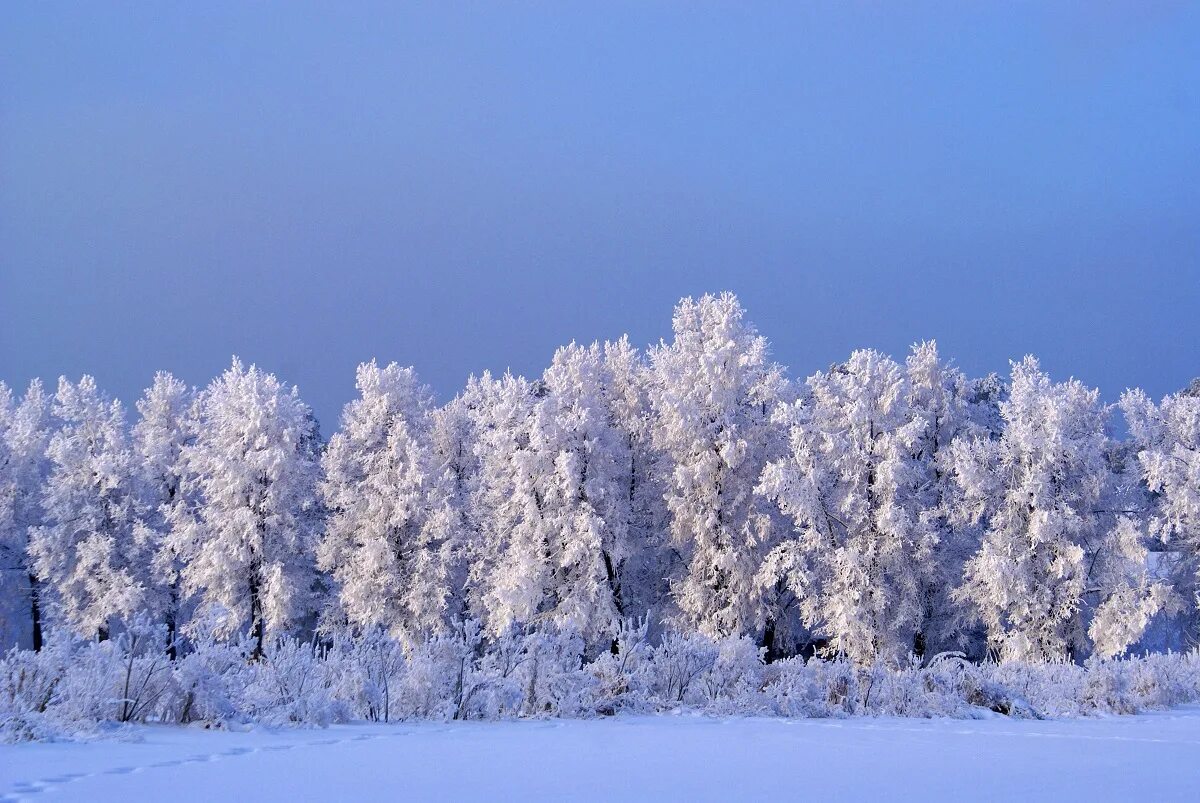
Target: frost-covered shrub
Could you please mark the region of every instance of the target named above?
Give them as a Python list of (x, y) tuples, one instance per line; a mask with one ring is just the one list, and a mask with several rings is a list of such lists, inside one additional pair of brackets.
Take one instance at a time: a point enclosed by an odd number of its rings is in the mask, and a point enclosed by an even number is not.
[(808, 663), (801, 657), (794, 657), (774, 662), (766, 667), (763, 674), (763, 696), (772, 713), (780, 716), (803, 718), (822, 718), (846, 715), (844, 691), (837, 700), (832, 693), (833, 685), (829, 681), (833, 674), (825, 669), (847, 669), (846, 665), (813, 659)]
[(1080, 666), (1066, 661), (971, 663), (958, 652), (895, 663), (792, 658), (764, 664), (759, 645), (746, 638), (711, 639), (668, 632), (656, 647), (647, 643), (645, 622), (628, 622), (615, 628), (614, 649), (586, 661), (584, 640), (574, 631), (543, 631), (513, 627), (486, 641), (477, 622), (468, 622), (451, 632), (404, 646), (380, 630), (335, 637), (330, 644), (281, 638), (255, 659), (256, 640), (246, 637), (233, 642), (193, 637), (191, 651), (169, 660), (162, 627), (136, 624), (104, 643), (56, 637), (40, 652), (13, 650), (0, 659), (0, 740), (62, 739), (93, 733), (103, 722), (200, 722), (220, 726), (236, 721), (282, 726), (321, 726), (345, 720), (450, 719), (490, 720), (519, 717), (574, 717), (686, 709), (721, 715), (964, 717), (1002, 715), (1031, 718), (1121, 714), (1200, 701), (1200, 653), (1158, 654), (1118, 659), (1093, 659)]
[(465, 624), (460, 635), (454, 676), (453, 719), (494, 719), (511, 717), (519, 713), (523, 696), (519, 669), (527, 659), (523, 634), (514, 627), (510, 627), (489, 645), (484, 644), (480, 623), (473, 621)]
[(43, 650), (38, 652), (13, 648), (0, 659), (0, 741), (7, 742), (51, 739), (62, 732), (61, 723), (52, 716), (52, 705), (58, 696), (60, 683), (70, 659), (71, 639), (52, 639)]
[(522, 650), (526, 657), (519, 670), (522, 681), (522, 714), (526, 716), (545, 717), (557, 716), (576, 717), (595, 714), (594, 676), (585, 670), (583, 658), (585, 644), (581, 635), (573, 631), (528, 634), (524, 637)]
[(623, 710), (643, 710), (647, 704), (649, 690), (652, 684), (653, 651), (647, 640), (648, 621), (644, 619), (639, 621), (625, 620), (617, 625), (613, 638), (615, 650), (599, 655), (584, 668), (591, 676), (593, 703), (596, 713), (603, 715), (611, 715)]
[(117, 709), (115, 719), (120, 722), (141, 722), (160, 719), (175, 689), (172, 663), (168, 652), (167, 627), (155, 622), (143, 614), (136, 617), (128, 628), (119, 634), (114, 642), (114, 650), (119, 661), (115, 702)]
[(764, 706), (764, 701), (760, 693), (762, 683), (764, 648), (748, 637), (731, 637), (717, 641), (717, 655), (715, 661), (697, 678), (697, 690), (703, 698), (706, 708), (716, 713), (758, 713)]
[(664, 634), (661, 642), (652, 652), (652, 667), (651, 693), (660, 706), (670, 707), (683, 703), (703, 703), (703, 695), (697, 688), (697, 680), (714, 666), (719, 656), (719, 649), (713, 641), (700, 634), (687, 635), (674, 631)]
[(388, 722), (397, 716), (397, 695), (406, 673), (406, 661), (401, 644), (387, 636), (380, 628), (373, 628), (353, 636), (343, 636), (336, 639), (325, 656), (326, 661), (335, 663), (341, 668), (332, 676), (332, 693), (335, 698), (347, 704), (353, 717), (370, 721)]
[(340, 663), (329, 659), (330, 652), (314, 642), (305, 642), (292, 638), (280, 638), (265, 651), (261, 659), (251, 665), (246, 687), (240, 696), (242, 711), (254, 720), (273, 725), (297, 724), (322, 726), (349, 719), (349, 705), (335, 697), (333, 691)]
[(1034, 715), (1046, 717), (1078, 716), (1090, 712), (1083, 700), (1083, 687), (1087, 670), (1062, 658), (1038, 662), (1005, 661), (998, 664), (986, 663), (981, 667), (993, 684), (988, 688), (999, 695), (998, 699), (984, 701), (993, 709), (1005, 714)]
[(178, 658), (174, 663), (174, 693), (164, 708), (164, 720), (180, 723), (202, 722), (210, 726), (221, 726), (240, 718), (240, 706), (238, 696), (248, 681), (250, 655), (253, 649), (253, 642), (248, 637), (233, 643), (204, 638), (194, 641), (192, 651)]
[(1137, 701), (1138, 707), (1142, 709), (1160, 709), (1200, 700), (1200, 653), (1193, 651), (1184, 654), (1172, 653), (1152, 653), (1140, 658), (1133, 658), (1124, 662), (1132, 676), (1131, 690)]

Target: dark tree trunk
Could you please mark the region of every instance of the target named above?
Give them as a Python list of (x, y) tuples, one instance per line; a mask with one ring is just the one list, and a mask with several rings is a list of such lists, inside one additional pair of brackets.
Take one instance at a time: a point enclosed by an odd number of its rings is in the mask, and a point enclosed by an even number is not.
[(167, 628), (166, 641), (166, 649), (168, 657), (171, 661), (175, 661), (177, 657), (176, 638), (176, 619), (173, 611), (167, 615), (166, 624)]
[(260, 593), (256, 571), (252, 571), (250, 586), (252, 629), (252, 635), (255, 641), (255, 647), (251, 657), (256, 661), (262, 658), (264, 654), (264, 630), (261, 607)]
[(39, 582), (35, 575), (31, 573), (28, 577), (30, 585), (30, 597), (32, 632), (32, 647), (34, 651), (41, 651), (43, 644), (43, 638), (41, 622), (41, 616), (39, 600)]
[(769, 619), (766, 624), (763, 635), (761, 646), (766, 648), (765, 659), (766, 663), (770, 663), (778, 658), (776, 643), (776, 634), (775, 623), (773, 619)]

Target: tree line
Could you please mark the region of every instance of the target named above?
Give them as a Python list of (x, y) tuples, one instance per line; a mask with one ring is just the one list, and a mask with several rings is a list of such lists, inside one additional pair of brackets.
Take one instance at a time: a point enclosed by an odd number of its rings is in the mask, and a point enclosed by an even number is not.
[[(642, 351), (623, 340), (561, 347), (541, 378), (474, 376), (454, 399), (440, 406), (411, 368), (369, 362), (357, 368), (357, 391), (328, 442), (295, 388), (240, 360), (200, 391), (163, 372), (136, 404), (135, 421), (89, 377), (61, 380), (52, 395), (37, 380), (19, 397), (0, 383), (0, 589), (6, 637), (38, 650), (56, 628), (103, 640), (147, 617), (165, 626), (172, 650), (194, 637), (251, 638), (259, 655), (278, 636), (384, 631), (402, 645), (419, 645), (470, 622), (493, 641), (516, 629), (574, 634), (593, 658), (613, 648), (619, 628), (644, 621), (653, 640), (665, 632), (754, 639), (770, 658), (818, 654), (865, 664), (949, 651), (1023, 661), (1117, 656), (1138, 645), (1155, 622), (1188, 647), (1195, 631), (1200, 543), (1200, 386), (1155, 401), (1130, 390), (1112, 407), (1078, 380), (1054, 382), (1031, 356), (1012, 364), (1009, 377), (969, 378), (928, 343), (917, 344), (902, 363), (870, 349), (803, 380), (789, 378), (732, 294), (683, 299), (674, 312), (672, 340)], [(1114, 407), (1125, 417), (1128, 437), (1112, 436)]]

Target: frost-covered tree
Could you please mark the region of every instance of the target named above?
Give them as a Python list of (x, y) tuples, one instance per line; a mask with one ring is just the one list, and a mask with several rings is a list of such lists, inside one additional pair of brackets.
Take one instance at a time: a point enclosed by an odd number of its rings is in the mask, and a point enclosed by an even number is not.
[(789, 428), (790, 454), (767, 465), (758, 489), (794, 521), (794, 534), (772, 552), (759, 575), (767, 585), (782, 579), (795, 594), (805, 623), (827, 641), (827, 652), (865, 663), (876, 659), (899, 660), (912, 651), (925, 620), (925, 593), (936, 572), (933, 562), (938, 534), (923, 510), (925, 484), (930, 480), (920, 454), (930, 424), (910, 406), (911, 390), (906, 373), (894, 361), (872, 350), (856, 351), (845, 364), (809, 378), (807, 397), (794, 404), (781, 406), (777, 418)]
[(1076, 380), (1053, 384), (1032, 356), (1013, 366), (1009, 398), (1000, 405), (1005, 428), (1000, 440), (962, 439), (953, 445), (955, 474), (964, 494), (959, 514), (969, 521), (985, 521), (985, 535), (979, 551), (967, 564), (964, 584), (956, 594), (969, 605), (987, 628), (989, 643), (1004, 659), (1036, 659), (1084, 655), (1088, 650), (1088, 613), (1094, 614), (1091, 638), (1100, 654), (1116, 654), (1140, 634), (1135, 619), (1146, 618), (1166, 599), (1166, 588), (1130, 579), (1140, 556), (1144, 568), (1145, 549), (1103, 507), (1111, 481), (1106, 430), (1107, 409), (1099, 401), (1098, 393)]
[(349, 621), (360, 627), (382, 626), (396, 636), (411, 640), (443, 630), (451, 596), (450, 577), (454, 529), (443, 517), (452, 514), (445, 509), (429, 432), (432, 395), (411, 370), (392, 363), (382, 369), (374, 362), (359, 365), (357, 383), (360, 397), (345, 407), (341, 430), (331, 438), (322, 461), (325, 475), (322, 490), (330, 515), (318, 553), (319, 567), (333, 574), (340, 604)]
[(1200, 382), (1193, 382), (1190, 389), (1164, 397), (1157, 406), (1142, 390), (1129, 390), (1122, 396), (1120, 405), (1128, 425), (1141, 476), (1151, 496), (1146, 523), (1150, 534), (1161, 541), (1168, 552), (1158, 555), (1169, 578), (1185, 604), (1194, 638), (1200, 614)]
[(618, 429), (609, 403), (603, 351), (597, 343), (587, 347), (572, 345), (559, 349), (543, 378), (546, 393), (539, 402), (530, 437), (530, 450), (539, 457), (533, 463), (549, 470), (533, 481), (551, 537), (547, 552), (551, 564), (542, 607), (546, 618), (560, 628), (577, 630), (590, 647), (610, 644), (614, 627), (625, 614), (622, 584), (625, 562), (630, 555), (629, 534), (630, 517), (628, 441)]
[(674, 341), (653, 349), (650, 399), (654, 413), (653, 441), (670, 462), (666, 492), (673, 546), (681, 554), (681, 567), (671, 585), (680, 624), (713, 637), (762, 633), (770, 640), (780, 607), (781, 588), (763, 590), (754, 580), (762, 560), (774, 546), (782, 528), (765, 500), (752, 491), (779, 435), (770, 414), (787, 389), (781, 368), (769, 360), (767, 342), (744, 318), (744, 311), (732, 293), (680, 301), (673, 318)]
[(52, 409), (61, 426), (53, 435), (46, 450), (52, 466), (41, 497), (47, 523), (31, 532), (29, 548), (38, 574), (51, 590), (55, 609), (67, 625), (84, 634), (96, 634), (105, 639), (112, 626), (128, 619), (144, 605), (148, 556), (132, 535), (137, 514), (133, 454), (129, 445), (123, 406), (100, 391), (92, 377), (84, 376), (77, 384), (61, 378)]
[(905, 366), (908, 385), (908, 403), (912, 415), (923, 420), (924, 426), (915, 443), (914, 458), (921, 478), (916, 485), (916, 507), (923, 525), (937, 537), (930, 563), (931, 572), (923, 578), (923, 618), (916, 647), (917, 653), (971, 647), (974, 629), (969, 626), (969, 612), (951, 593), (961, 582), (965, 564), (977, 552), (983, 531), (977, 523), (952, 520), (959, 499), (954, 481), (951, 445), (956, 438), (998, 438), (1000, 433), (999, 401), (1004, 390), (995, 376), (970, 381), (957, 367), (940, 357), (936, 343), (929, 341), (914, 346)]
[(554, 535), (542, 511), (542, 495), (537, 483), (550, 473), (552, 466), (546, 463), (547, 455), (531, 449), (531, 430), (540, 424), (534, 421), (538, 398), (545, 396), (545, 387), (508, 374), (498, 380), (485, 373), (468, 388), (479, 475), (472, 497), (473, 516), (481, 529), (472, 548), (468, 587), (472, 610), (482, 615), (487, 633), (496, 638), (515, 623), (534, 623), (541, 614), (550, 573), (550, 544)]
[(466, 588), (470, 551), (477, 538), (478, 526), (471, 516), (471, 497), (478, 480), (478, 462), (474, 452), (469, 401), (464, 393), (431, 412), (429, 432), (431, 459), (427, 530), (441, 541), (439, 569), (445, 572), (445, 581), (450, 594), (444, 599), (446, 621), (456, 626), (472, 614), (468, 607)]
[(145, 607), (165, 621), (170, 652), (174, 653), (174, 640), (180, 624), (181, 604), (180, 575), (182, 565), (172, 533), (191, 527), (195, 490), (185, 483), (187, 472), (184, 463), (184, 450), (193, 440), (197, 431), (194, 393), (185, 383), (166, 372), (159, 372), (136, 405), (140, 418), (131, 431), (136, 462), (138, 501), (141, 512), (133, 534), (139, 543), (151, 556), (148, 576), (143, 578), (147, 592)]
[(194, 482), (198, 495), (193, 523), (174, 534), (174, 547), (183, 560), (183, 591), (194, 598), (219, 635), (249, 628), (260, 656), (266, 635), (285, 633), (303, 623), (314, 611), (316, 574), (313, 560), (319, 522), (316, 517), (318, 466), (316, 421), (294, 387), (285, 386), (275, 376), (252, 366), (247, 370), (238, 359), (202, 393), (199, 402), (197, 436), (183, 451), (189, 482)]
[[(22, 611), (28, 618), (29, 645), (40, 651), (43, 641), (44, 604), (42, 598), (42, 583), (28, 549), (31, 531), (45, 523), (42, 499), (43, 486), (49, 474), (49, 460), (46, 453), (53, 427), (50, 399), (39, 380), (34, 380), (18, 402), (6, 386), (0, 384), (0, 570), (3, 574), (1, 587), (13, 596), (12, 616), (21, 618)], [(15, 603), (20, 597), (24, 603)]]
[(668, 579), (676, 567), (677, 552), (672, 548), (668, 532), (669, 516), (665, 501), (667, 462), (652, 440), (652, 411), (649, 397), (651, 376), (649, 367), (640, 352), (624, 337), (604, 345), (605, 398), (616, 429), (625, 442), (624, 454), (629, 462), (624, 469), (626, 501), (622, 506), (628, 517), (626, 527), (629, 552), (621, 573), (621, 585), (624, 617), (644, 617), (656, 630), (660, 620), (671, 615)]

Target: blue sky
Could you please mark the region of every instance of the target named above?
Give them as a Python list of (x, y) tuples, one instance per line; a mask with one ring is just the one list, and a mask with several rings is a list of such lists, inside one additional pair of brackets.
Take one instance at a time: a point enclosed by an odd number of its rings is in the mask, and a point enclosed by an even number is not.
[(911, 342), (932, 337), (971, 374), (1007, 369), (1007, 360), (1033, 351), (1056, 377), (1079, 376), (1113, 398), (1133, 384), (1160, 396), (1200, 373), (1200, 8), (1167, 4), (832, 4), (797, 10), (797, 4), (483, 4), (394, 8), (394, 4), (30, 4), (8, 8), (0, 32), (0, 377), (11, 384), (87, 372), (129, 402), (160, 368), (203, 385), (237, 353), (298, 384), (329, 432), (353, 389), (354, 365), (369, 357), (410, 364), (445, 398), (483, 369), (539, 373), (558, 344), (628, 334), (641, 345), (669, 335), (671, 306), (682, 295), (734, 289), (793, 375), (805, 376), (867, 345), (901, 357)]

